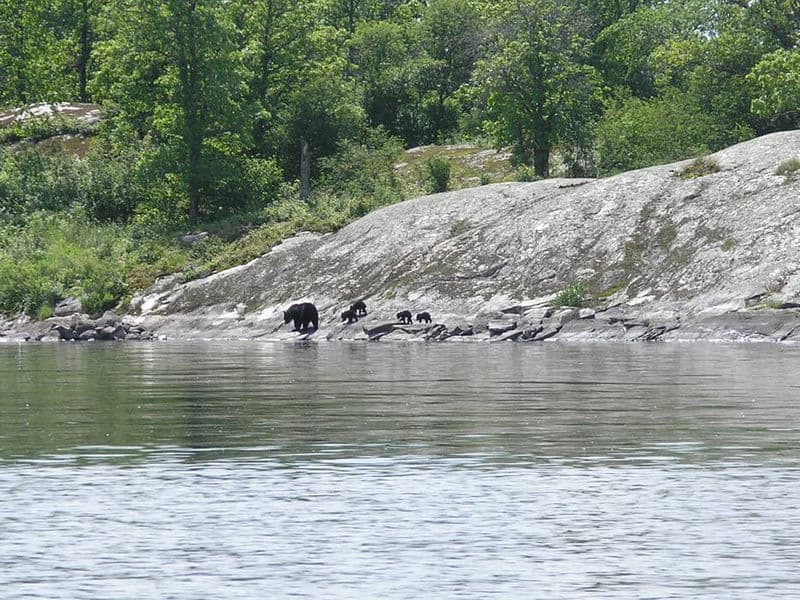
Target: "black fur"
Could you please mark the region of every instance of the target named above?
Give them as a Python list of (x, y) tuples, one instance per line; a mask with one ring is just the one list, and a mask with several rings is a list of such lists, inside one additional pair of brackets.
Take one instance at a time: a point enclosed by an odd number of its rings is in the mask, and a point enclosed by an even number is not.
[(342, 312), (341, 316), (341, 320), (344, 321), (346, 320), (348, 324), (350, 324), (358, 321), (358, 316), (355, 311), (351, 308)]
[(417, 314), (416, 317), (417, 322), (422, 322), (431, 323), (431, 318), (430, 314), (426, 311), (427, 312), (422, 312)]
[(357, 316), (366, 316), (367, 314), (366, 305), (364, 301), (360, 300), (350, 305), (350, 310), (354, 311)]
[(406, 324), (411, 324), (413, 321), (411, 312), (407, 310), (397, 312), (396, 317), (401, 323)]
[(318, 329), (319, 318), (317, 309), (313, 303), (305, 303), (295, 304), (289, 307), (284, 313), (284, 323), (294, 322), (294, 330), (301, 331), (308, 328), (310, 324), (313, 325), (314, 330)]

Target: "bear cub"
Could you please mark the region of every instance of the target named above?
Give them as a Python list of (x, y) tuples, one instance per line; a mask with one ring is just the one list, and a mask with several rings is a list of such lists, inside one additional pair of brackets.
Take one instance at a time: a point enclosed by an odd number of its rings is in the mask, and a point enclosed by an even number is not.
[(431, 318), (430, 314), (426, 311), (417, 314), (416, 317), (417, 323), (422, 322), (431, 323)]
[(358, 321), (358, 316), (355, 311), (351, 308), (341, 313), (341, 321), (347, 321), (348, 325)]
[(284, 311), (284, 323), (288, 324), (290, 321), (294, 321), (294, 330), (301, 331), (309, 328), (309, 325), (313, 325), (314, 330), (318, 329), (319, 320), (317, 308), (314, 304), (306, 302), (307, 303), (294, 304)]
[(367, 314), (366, 305), (364, 301), (360, 300), (350, 305), (350, 310), (354, 312), (358, 316), (366, 316)]
[(413, 321), (412, 316), (410, 311), (405, 310), (397, 313), (396, 318), (403, 324), (411, 324)]

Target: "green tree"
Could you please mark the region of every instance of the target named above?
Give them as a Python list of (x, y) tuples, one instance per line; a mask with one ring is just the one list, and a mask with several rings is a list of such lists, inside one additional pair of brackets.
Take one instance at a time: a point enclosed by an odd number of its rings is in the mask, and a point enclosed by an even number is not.
[(781, 48), (788, 50), (795, 49), (800, 41), (800, 2), (796, 0), (730, 0), (730, 2), (747, 10), (752, 23), (766, 32), (776, 41)]
[(555, 0), (505, 0), (485, 9), (491, 29), (486, 57), (478, 62), (472, 82), (483, 103), (486, 129), (501, 143), (512, 142), (518, 163), (533, 164), (536, 174), (542, 178), (548, 175), (551, 154), (556, 144), (581, 145), (589, 142), (592, 121), (598, 109), (600, 82), (595, 69), (587, 64), (589, 45), (580, 28), (580, 21), (570, 7)]
[(594, 43), (594, 58), (603, 76), (604, 83), (614, 90), (626, 89), (637, 98), (648, 98), (657, 94), (655, 78), (656, 74), (651, 59), (652, 54), (656, 49), (674, 39), (684, 40), (702, 30), (701, 26), (703, 19), (698, 13), (696, 2), (678, 0), (677, 3), (665, 3), (652, 6), (642, 5), (636, 10), (623, 15), (600, 32)]
[(72, 98), (70, 91), (69, 44), (65, 37), (58, 7), (42, 2), (21, 2), (17, 0), (0, 0), (0, 105), (17, 105), (38, 102), (50, 102)]
[(752, 111), (757, 115), (772, 119), (778, 128), (785, 128), (796, 127), (800, 124), (800, 51), (780, 49), (764, 56), (746, 78), (753, 92)]
[(132, 125), (139, 135), (151, 139), (157, 151), (155, 163), (162, 169), (165, 180), (178, 180), (188, 218), (193, 222), (203, 213), (213, 212), (227, 202), (225, 184), (232, 180), (223, 174), (248, 147), (250, 119), (243, 102), (245, 73), (236, 41), (236, 30), (229, 11), (231, 6), (208, 0), (123, 0), (105, 7), (103, 20), (106, 27), (102, 42), (97, 42), (98, 72), (93, 81), (94, 96), (118, 111), (118, 121)]
[(352, 40), (353, 58), (356, 66), (355, 74), (363, 95), (363, 103), (369, 125), (385, 127), (389, 132), (401, 136), (408, 145), (418, 145), (425, 137), (426, 125), (423, 112), (423, 102), (430, 85), (428, 75), (432, 62), (425, 52), (420, 37), (420, 30), (417, 22), (374, 21), (360, 24)]
[(427, 102), (429, 129), (428, 139), (433, 142), (442, 134), (453, 130), (457, 124), (461, 108), (455, 100), (455, 93), (469, 81), (479, 54), (482, 37), (481, 21), (479, 13), (473, 3), (466, 0), (432, 0), (424, 11), (422, 19), (423, 39), (431, 63), (427, 70), (428, 80), (431, 84)]

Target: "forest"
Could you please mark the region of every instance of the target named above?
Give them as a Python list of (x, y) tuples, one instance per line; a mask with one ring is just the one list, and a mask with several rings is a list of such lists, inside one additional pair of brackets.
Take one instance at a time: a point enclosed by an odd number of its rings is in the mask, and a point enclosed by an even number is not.
[[(395, 165), (403, 149), (468, 141), (482, 146), (509, 149), (516, 179), (528, 181), (553, 176), (596, 177), (702, 155), (766, 133), (796, 128), (800, 117), (800, 0), (113, 0), (0, 0), (0, 110), (44, 102), (79, 102), (99, 104), (104, 118), (92, 127), (65, 117), (16, 123), (0, 129), (0, 313), (49, 317), (59, 299), (76, 296), (92, 314), (114, 306), (164, 273), (181, 272), (190, 279), (245, 262), (299, 230), (332, 231), (370, 211), (420, 191), (399, 176)], [(92, 139), (85, 151), (43, 149), (36, 141), (65, 134)], [(448, 189), (448, 164), (441, 154), (427, 160), (431, 192)], [(180, 240), (187, 232), (209, 232), (191, 245)]]

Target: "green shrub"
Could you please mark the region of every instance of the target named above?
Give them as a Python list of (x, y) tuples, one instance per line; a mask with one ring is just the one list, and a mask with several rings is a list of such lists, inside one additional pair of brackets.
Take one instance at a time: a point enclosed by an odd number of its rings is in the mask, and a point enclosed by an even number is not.
[(515, 181), (526, 182), (531, 182), (536, 181), (542, 179), (536, 173), (534, 168), (528, 165), (523, 164), (518, 166), (515, 172)]
[(557, 294), (553, 302), (554, 306), (560, 307), (564, 306), (575, 307), (580, 307), (584, 306), (586, 293), (585, 286), (582, 282), (578, 281), (569, 285)]
[(0, 227), (0, 312), (13, 314), (26, 313), (33, 316), (46, 314), (45, 306), (52, 307), (58, 299), (71, 295), (80, 297), (85, 305), (105, 308), (116, 303), (125, 293), (124, 277), (127, 258), (126, 234), (116, 226), (92, 224), (82, 209), (76, 208), (64, 213), (56, 214), (41, 212), (32, 213), (24, 226), (6, 224)]
[(43, 303), (38, 309), (36, 313), (36, 319), (41, 321), (51, 317), (54, 315), (54, 306), (50, 303)]
[(705, 111), (692, 96), (675, 90), (659, 97), (646, 100), (629, 98), (615, 106), (608, 107), (596, 128), (596, 150), (598, 171), (602, 175), (677, 161), (718, 149), (752, 137), (754, 133), (745, 127), (733, 127), (719, 116)]
[(75, 118), (63, 115), (53, 115), (55, 116), (31, 118), (0, 128), (0, 144), (10, 144), (24, 140), (36, 142), (58, 135), (73, 134), (80, 134), (85, 135), (94, 133), (97, 128), (97, 124), (90, 124)]
[(449, 188), (451, 172), (451, 166), (449, 160), (444, 156), (440, 154), (435, 154), (428, 158), (426, 162), (426, 167), (430, 183), (430, 191), (434, 193), (446, 192)]

